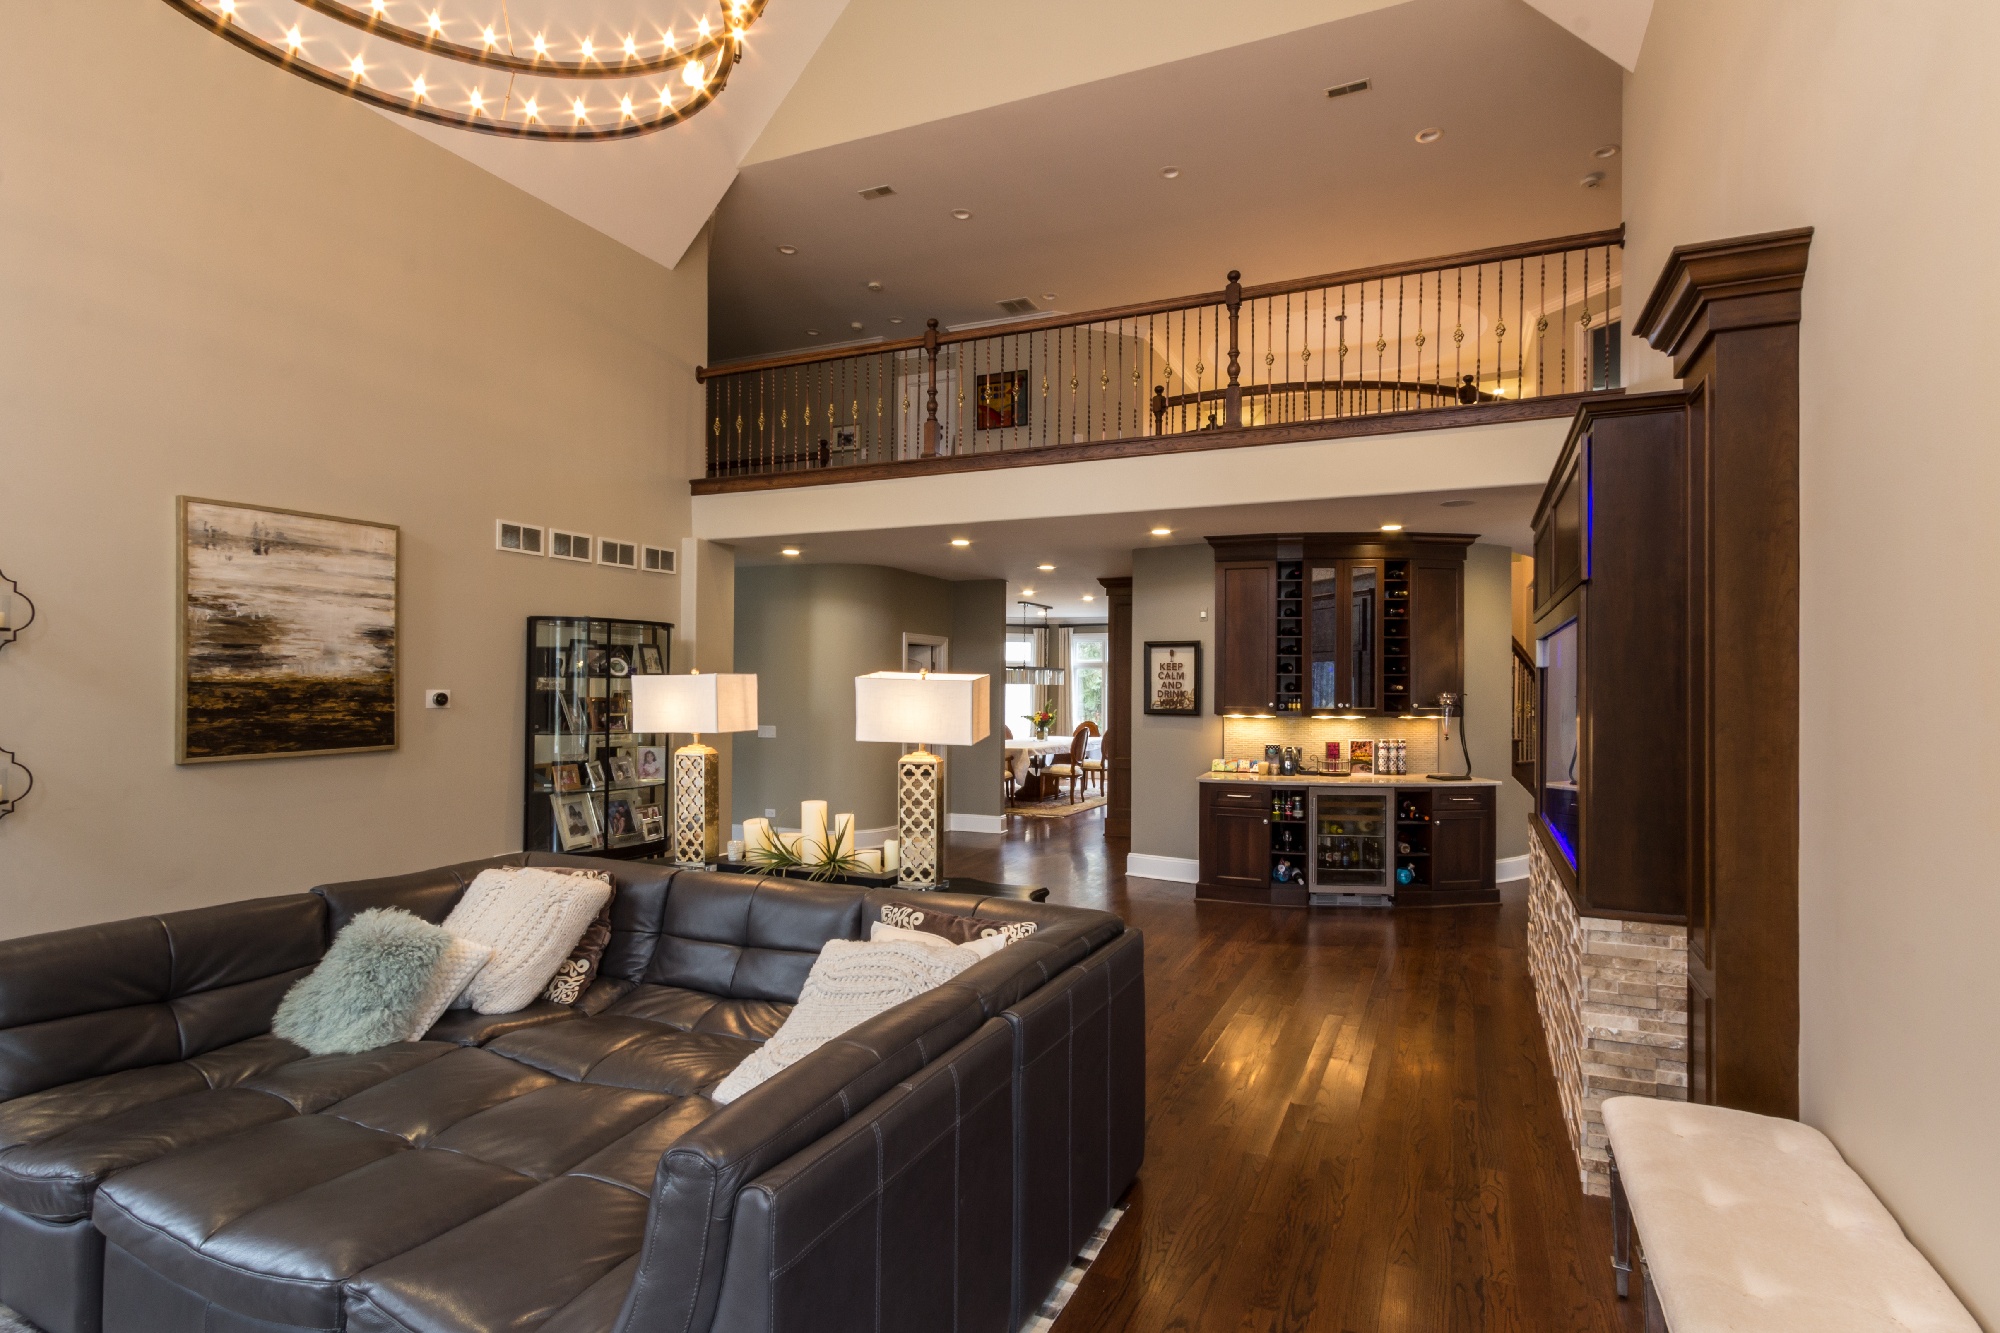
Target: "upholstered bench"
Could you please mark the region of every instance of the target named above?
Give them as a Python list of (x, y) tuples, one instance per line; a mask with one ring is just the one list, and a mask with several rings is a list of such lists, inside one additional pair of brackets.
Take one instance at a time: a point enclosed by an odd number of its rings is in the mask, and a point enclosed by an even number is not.
[(1674, 1333), (1979, 1333), (1977, 1324), (1867, 1186), (1822, 1133), (1798, 1122), (1715, 1107), (1620, 1096), (1603, 1104), (1613, 1161), (1614, 1261), (1620, 1294), (1626, 1294), (1632, 1229), (1641, 1240), (1649, 1333), (1670, 1329)]

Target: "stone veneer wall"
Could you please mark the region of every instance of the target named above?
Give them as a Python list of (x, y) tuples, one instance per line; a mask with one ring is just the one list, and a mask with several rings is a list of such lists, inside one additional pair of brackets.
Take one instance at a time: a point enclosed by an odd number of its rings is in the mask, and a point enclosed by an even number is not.
[(1561, 1101), (1579, 1163), (1580, 1178), (1587, 1194), (1609, 1195), (1607, 1138), (1601, 1116), (1602, 1103), (1609, 1096), (1638, 1095), (1685, 1101), (1687, 1091), (1686, 932), (1683, 926), (1579, 916), (1539, 839), (1531, 835), (1528, 940), (1529, 963)]

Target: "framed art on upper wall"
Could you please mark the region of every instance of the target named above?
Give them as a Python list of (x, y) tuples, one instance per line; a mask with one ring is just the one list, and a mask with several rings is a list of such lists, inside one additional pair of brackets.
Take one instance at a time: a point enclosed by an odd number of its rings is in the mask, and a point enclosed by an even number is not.
[(1024, 368), (977, 375), (977, 394), (976, 430), (982, 430), (1025, 428), (1028, 424), (1028, 373)]
[(1201, 644), (1197, 641), (1147, 642), (1144, 646), (1144, 713), (1152, 715), (1198, 716), (1201, 691)]
[(394, 525), (187, 497), (179, 498), (179, 651), (176, 761), (181, 764), (379, 751), (396, 748), (400, 529)]

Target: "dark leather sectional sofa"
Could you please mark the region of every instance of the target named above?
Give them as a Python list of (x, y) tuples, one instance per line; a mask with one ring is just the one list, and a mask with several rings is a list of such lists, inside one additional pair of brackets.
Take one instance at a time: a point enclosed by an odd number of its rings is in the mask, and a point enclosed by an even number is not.
[[(52, 1333), (498, 1333), (735, 1333), (1009, 1333), (1026, 1320), (1137, 1173), (1143, 1150), (1144, 1024), (1141, 940), (1111, 914), (1006, 899), (876, 892), (577, 858), (520, 854), (399, 877), (0, 942), (0, 1298)], [(614, 932), (599, 978), (575, 1007), (538, 1004), (504, 1017), (452, 1012), (425, 1039), (352, 1056), (311, 1057), (268, 1032), (276, 1002), (358, 911), (392, 905), (441, 921), (480, 868), (522, 863), (597, 866), (615, 875)], [(1038, 933), (848, 1033), (725, 1108), (702, 1095), (783, 1021), (825, 939), (862, 937), (885, 904), (917, 900), (992, 917), (1038, 921)]]

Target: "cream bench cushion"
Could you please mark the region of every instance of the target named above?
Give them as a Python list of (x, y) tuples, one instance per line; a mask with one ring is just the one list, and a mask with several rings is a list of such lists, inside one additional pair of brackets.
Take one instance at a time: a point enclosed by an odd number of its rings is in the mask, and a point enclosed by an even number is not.
[(1619, 1096), (1602, 1106), (1612, 1152), (1663, 1313), (1672, 1333), (1977, 1333), (1980, 1327), (1823, 1133), (1793, 1121), (1716, 1107)]

